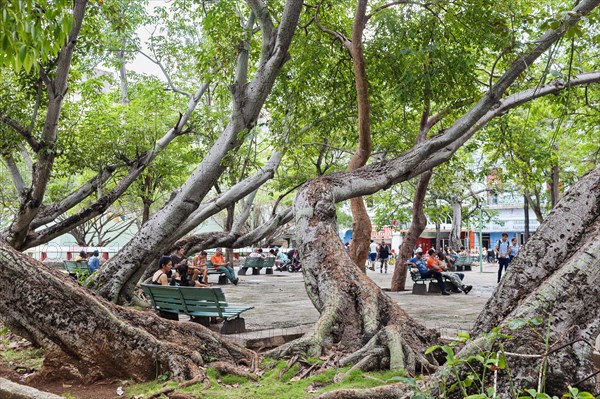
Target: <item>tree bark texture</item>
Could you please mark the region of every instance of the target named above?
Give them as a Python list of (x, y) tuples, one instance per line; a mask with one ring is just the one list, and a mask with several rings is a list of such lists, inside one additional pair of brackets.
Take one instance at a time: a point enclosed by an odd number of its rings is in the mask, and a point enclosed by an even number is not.
[(32, 259), (0, 242), (0, 318), (12, 331), (45, 349), (44, 372), (51, 376), (59, 376), (89, 382), (106, 378), (131, 378), (135, 380), (149, 380), (166, 371), (171, 372), (176, 379), (189, 379), (204, 376), (202, 366), (215, 358), (235, 364), (251, 365), (254, 353), (222, 339), (218, 334), (194, 323), (173, 321), (162, 319), (150, 311), (136, 311), (112, 304), (81, 286), (73, 279)]
[(452, 203), (453, 214), (452, 225), (449, 243), (449, 246), (457, 252), (462, 244), (461, 237), (462, 223), (462, 204), (459, 199), (455, 199)]
[(438, 334), (414, 321), (405, 312), (353, 263), (339, 239), (337, 231), (335, 203), (330, 180), (326, 176), (312, 181), (302, 187), (295, 200), (294, 209), (297, 226), (299, 249), (303, 264), (302, 269), (309, 297), (321, 315), (312, 332), (299, 339), (273, 351), (273, 355), (285, 355), (302, 351), (315, 357), (333, 350), (342, 354), (341, 364), (357, 363), (355, 367), (363, 369), (383, 368), (404, 369), (413, 374), (426, 369), (431, 370), (435, 368), (435, 360), (423, 356), (424, 350), (438, 339)]
[[(428, 184), (434, 171), (430, 170), (421, 175), (417, 184), (413, 200), (412, 219), (410, 227), (399, 248), (397, 265), (401, 265), (406, 261), (412, 258), (414, 249), (417, 241), (427, 225), (427, 219), (424, 210), (424, 201)], [(407, 269), (403, 267), (395, 267), (391, 282), (391, 292), (404, 291), (407, 274)]]

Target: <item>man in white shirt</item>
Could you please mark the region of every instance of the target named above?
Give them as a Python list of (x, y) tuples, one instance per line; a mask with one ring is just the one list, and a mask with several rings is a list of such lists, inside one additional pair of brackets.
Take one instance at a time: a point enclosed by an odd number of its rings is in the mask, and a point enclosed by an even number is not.
[(370, 266), (369, 269), (371, 270), (375, 270), (375, 263), (377, 258), (378, 252), (378, 247), (376, 243), (372, 240), (371, 240), (369, 248), (370, 248), (369, 258), (370, 262)]
[(499, 265), (498, 274), (498, 282), (499, 284), (502, 276), (502, 271), (507, 269), (510, 259), (511, 246), (508, 240), (508, 233), (502, 233), (502, 238), (496, 245), (495, 250), (498, 260)]

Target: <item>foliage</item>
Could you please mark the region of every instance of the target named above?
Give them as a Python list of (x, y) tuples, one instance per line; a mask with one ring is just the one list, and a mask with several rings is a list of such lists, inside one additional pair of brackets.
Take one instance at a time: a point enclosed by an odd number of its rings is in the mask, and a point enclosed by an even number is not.
[(70, 11), (71, 1), (63, 0), (5, 0), (0, 3), (1, 8), (0, 39), (0, 66), (10, 66), (18, 73), (23, 70), (27, 73), (38, 70), (40, 64), (48, 61), (57, 55), (67, 36), (72, 27), (73, 21)]

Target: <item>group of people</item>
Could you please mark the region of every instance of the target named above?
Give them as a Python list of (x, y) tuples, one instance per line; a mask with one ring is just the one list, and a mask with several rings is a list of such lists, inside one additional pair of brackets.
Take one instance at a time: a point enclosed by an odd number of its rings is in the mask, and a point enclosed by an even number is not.
[(374, 272), (377, 260), (379, 260), (379, 269), (380, 273), (387, 273), (388, 264), (391, 259), (395, 259), (395, 253), (393, 249), (391, 249), (391, 245), (382, 240), (379, 245), (372, 240), (371, 239), (369, 249), (370, 247), (369, 260), (370, 265), (368, 268)]
[(463, 284), (464, 274), (451, 272), (449, 270), (447, 255), (442, 251), (437, 252), (432, 248), (427, 251), (427, 258), (425, 258), (421, 247), (417, 247), (414, 257), (407, 262), (416, 268), (416, 271), (410, 271), (415, 273), (419, 273), (422, 278), (435, 278), (440, 288), (442, 295), (450, 295), (450, 291), (443, 278), (446, 278), (459, 290), (467, 295), (472, 289), (472, 285)]
[(92, 273), (98, 270), (98, 269), (100, 265), (99, 255), (99, 251), (98, 250), (94, 250), (91, 257), (88, 260), (87, 256), (87, 252), (83, 250), (81, 250), (79, 254), (75, 259), (75, 261), (87, 261), (89, 268)]
[[(151, 279), (151, 283), (157, 285), (168, 285), (198, 287), (209, 287), (208, 278), (207, 253), (202, 251), (192, 258), (191, 265), (188, 259), (184, 256), (185, 248), (181, 245), (172, 256), (162, 256), (159, 260), (159, 268), (153, 275)], [(230, 262), (226, 262), (221, 248), (217, 248), (215, 254), (211, 256), (210, 261), (214, 269), (225, 274), (229, 281), (236, 285), (239, 281)]]

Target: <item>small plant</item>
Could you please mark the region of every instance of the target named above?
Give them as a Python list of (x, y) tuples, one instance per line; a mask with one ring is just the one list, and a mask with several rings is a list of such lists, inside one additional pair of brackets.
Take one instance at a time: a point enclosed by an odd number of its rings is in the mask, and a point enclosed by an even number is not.
[(9, 332), (8, 328), (7, 327), (4, 327), (0, 328), (0, 344), (4, 345), (5, 346), (9, 344), (10, 343), (10, 339), (8, 338)]
[(525, 390), (526, 396), (519, 396), (519, 399), (565, 399), (569, 398), (578, 399), (595, 399), (595, 396), (590, 393), (586, 392), (581, 392), (576, 388), (569, 386), (569, 392), (564, 394), (560, 398), (556, 396), (551, 396), (545, 393), (537, 391), (533, 389), (529, 389)]

